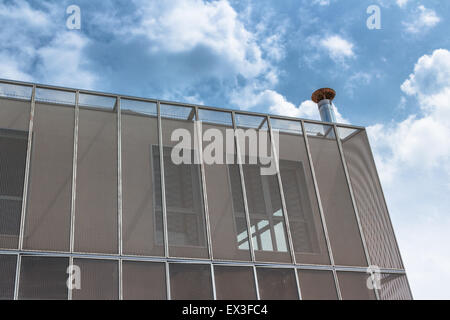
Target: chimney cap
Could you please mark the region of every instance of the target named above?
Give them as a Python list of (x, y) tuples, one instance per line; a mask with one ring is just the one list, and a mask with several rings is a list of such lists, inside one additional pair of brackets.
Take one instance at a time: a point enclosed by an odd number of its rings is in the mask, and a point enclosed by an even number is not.
[(336, 93), (333, 89), (329, 88), (322, 88), (317, 90), (312, 94), (311, 99), (316, 103), (324, 99), (333, 100), (336, 94)]

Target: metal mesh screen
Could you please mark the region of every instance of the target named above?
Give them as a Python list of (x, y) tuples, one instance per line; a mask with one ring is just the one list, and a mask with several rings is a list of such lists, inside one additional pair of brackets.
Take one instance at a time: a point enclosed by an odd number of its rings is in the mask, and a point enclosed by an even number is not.
[(163, 300), (167, 298), (166, 291), (166, 284), (165, 263), (159, 263), (135, 261), (122, 261), (122, 270), (123, 274), (122, 278), (123, 284), (123, 299), (128, 300), (139, 300), (143, 299), (154, 300)]
[(16, 271), (17, 255), (0, 255), (0, 300), (12, 300), (14, 297), (15, 277)]
[(340, 289), (343, 300), (375, 300), (376, 298), (374, 290), (369, 288), (367, 284), (368, 279), (370, 278), (370, 274), (361, 272), (350, 272), (346, 271), (344, 272), (337, 272), (339, 284)]
[(409, 288), (408, 281), (406, 275), (396, 274), (381, 274), (381, 290), (379, 290), (379, 295), (381, 300), (412, 300), (411, 292)]
[(74, 108), (69, 106), (42, 104), (36, 103), (33, 131), (33, 143), (31, 159), (28, 195), (28, 205), (25, 223), (24, 248), (40, 250), (69, 251), (71, 202), (72, 192), (73, 139), (74, 129)]
[(227, 266), (215, 266), (214, 267), (214, 274), (217, 300), (256, 300), (256, 292), (253, 269), (251, 267)]
[(340, 154), (334, 132), (333, 126), (305, 123), (305, 127), (309, 144), (324, 214), (336, 265), (359, 266), (367, 266), (367, 263), (357, 222), (356, 215), (353, 206)]
[[(206, 229), (200, 166), (194, 162), (198, 157), (198, 148), (194, 150), (195, 133), (193, 108), (189, 108), (165, 105), (161, 105), (161, 114), (172, 119), (162, 119), (162, 136), (164, 148), (163, 156), (168, 228), (169, 250), (170, 256), (175, 257), (208, 258), (206, 235)], [(175, 137), (171, 136), (176, 130), (183, 133), (183, 138)], [(181, 156), (180, 163), (173, 160)], [(177, 145), (183, 139), (183, 146)], [(155, 158), (154, 163), (160, 159)], [(185, 120), (176, 120), (180, 118)]]
[(169, 265), (170, 276), (171, 298), (174, 300), (209, 300), (213, 298), (213, 295), (211, 279), (211, 270), (210, 265), (190, 264), (174, 264)]
[[(142, 104), (138, 110), (141, 114), (122, 114), (122, 192), (123, 198), (122, 202), (123, 222), (123, 252), (130, 254), (160, 256), (164, 255), (162, 214), (161, 201), (159, 161), (159, 150), (157, 118), (152, 116), (144, 115), (151, 112), (151, 110), (142, 110)], [(157, 155), (153, 154), (156, 149)]]
[[(23, 187), (25, 175), (25, 167), (27, 148), (27, 133), (22, 131), (0, 128), (0, 221), (0, 248), (14, 249), (18, 247), (18, 240), (21, 216)], [(1, 107), (0, 109), (0, 118), (1, 116)]]
[(279, 139), (279, 166), (293, 243), (297, 263), (318, 264), (330, 264), (330, 262), (321, 220), (317, 198), (314, 187), (303, 135), (302, 135), (300, 123), (278, 119), (274, 122), (271, 118), (271, 127), (280, 130)]
[(303, 300), (337, 300), (338, 297), (334, 280), (333, 273), (330, 271), (306, 270), (298, 270), (299, 283)]
[(371, 259), (371, 263), (383, 268), (394, 268), (403, 269), (400, 253), (395, 238), (393, 230), (379, 180), (367, 137), (366, 132), (361, 130), (353, 130), (353, 133), (344, 135), (340, 134), (342, 140), (342, 144), (356, 202), (369, 254)]
[(110, 260), (75, 259), (74, 260), (74, 265), (80, 267), (81, 277), (81, 289), (72, 289), (72, 299), (77, 300), (117, 300), (119, 295), (118, 261)]
[(69, 264), (69, 258), (59, 257), (50, 257), (24, 256), (21, 259), (20, 277), (19, 288), (19, 299), (29, 299), (64, 300), (68, 298), (67, 278), (68, 280), (67, 268)]
[[(250, 257), (247, 227), (238, 165), (234, 162), (234, 164), (225, 164), (227, 155), (222, 148), (215, 151), (220, 153), (222, 159), (216, 163), (205, 163), (205, 176), (209, 213), (211, 228), (213, 254), (215, 259), (221, 259), (249, 261)], [(202, 128), (204, 133), (211, 129), (218, 130), (222, 137), (226, 136), (225, 129), (231, 129), (230, 127), (214, 126), (203, 124)], [(205, 142), (204, 147), (205, 158), (209, 153), (209, 144)], [(235, 157), (231, 158), (236, 161)]]
[(291, 269), (287, 269), (279, 268), (281, 269), (269, 268), (257, 268), (257, 275), (259, 287), (260, 298), (264, 300), (295, 300), (299, 299), (295, 277), (295, 270)]
[(118, 215), (117, 206), (118, 198), (117, 169), (117, 118), (114, 112), (80, 109), (79, 120), (77, 170), (76, 209), (75, 218), (75, 251), (97, 253), (118, 253)]

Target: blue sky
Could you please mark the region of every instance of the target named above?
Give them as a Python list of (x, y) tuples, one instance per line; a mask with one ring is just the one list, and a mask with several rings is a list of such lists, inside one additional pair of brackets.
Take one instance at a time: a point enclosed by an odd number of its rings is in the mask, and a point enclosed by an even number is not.
[[(450, 196), (450, 53), (450, 39), (449, 35), (450, 2), (443, 0), (319, 0), (249, 1), (223, 0), (213, 1), (191, 0), (155, 1), (134, 0), (120, 1), (48, 1), (0, 0), (0, 78), (6, 78), (125, 94), (318, 119), (316, 107), (309, 99), (312, 92), (319, 87), (332, 87), (337, 91), (336, 104), (339, 121), (367, 126), (392, 218), (415, 298), (450, 298)], [(67, 30), (65, 9), (73, 3), (81, 7), (81, 30)], [(368, 5), (379, 5), (381, 12), (381, 30), (369, 30), (366, 25)]]

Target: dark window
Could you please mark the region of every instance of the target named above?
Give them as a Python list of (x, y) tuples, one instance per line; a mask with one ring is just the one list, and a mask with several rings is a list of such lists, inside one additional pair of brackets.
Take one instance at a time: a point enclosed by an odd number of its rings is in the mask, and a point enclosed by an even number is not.
[(67, 270), (69, 263), (69, 258), (57, 257), (49, 257), (23, 256), (21, 259), (20, 277), (19, 288), (19, 299), (48, 299), (65, 300), (68, 296), (68, 288), (66, 282), (68, 278)]

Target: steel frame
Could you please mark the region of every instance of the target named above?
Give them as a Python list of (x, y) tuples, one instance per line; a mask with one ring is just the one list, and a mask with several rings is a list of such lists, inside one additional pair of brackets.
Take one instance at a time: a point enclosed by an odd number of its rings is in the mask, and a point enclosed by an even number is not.
[[(0, 249), (0, 254), (17, 255), (14, 295), (14, 299), (19, 299), (21, 255), (68, 257), (71, 265), (74, 258), (82, 258), (114, 260), (118, 262), (119, 276), (119, 299), (123, 299), (122, 276), (122, 261), (144, 261), (165, 263), (165, 271), (167, 295), (167, 299), (171, 300), (169, 263), (210, 264), (213, 293), (213, 298), (216, 299), (216, 292), (214, 274), (214, 265), (247, 266), (253, 269), (257, 299), (260, 299), (258, 280), (256, 268), (272, 267), (277, 268), (286, 268), (294, 270), (299, 298), (302, 298), (301, 290), (297, 270), (323, 270), (333, 272), (338, 298), (342, 300), (337, 272), (359, 272), (367, 273), (367, 266), (345, 266), (335, 265), (334, 259), (316, 177), (308, 140), (308, 135), (305, 129), (305, 123), (328, 125), (332, 126), (346, 178), (367, 262), (370, 266), (370, 260), (363, 232), (339, 135), (338, 127), (350, 128), (365, 131), (364, 127), (345, 124), (338, 124), (251, 112), (152, 99), (75, 89), (16, 81), (0, 79), (0, 83), (4, 83), (22, 86), (32, 87), (28, 140), (21, 216), (18, 249)], [(288, 249), (292, 259), (292, 264), (256, 261), (253, 245), (253, 240), (243, 171), (240, 150), (235, 135), (235, 148), (239, 166), (239, 170), (244, 203), (245, 215), (251, 261), (213, 260), (212, 238), (207, 199), (207, 193), (204, 166), (202, 162), (200, 167), (207, 242), (209, 259), (170, 257), (169, 249), (165, 182), (164, 171), (164, 161), (161, 116), (161, 104), (188, 107), (192, 108), (191, 116), (199, 120), (198, 109), (225, 112), (231, 115), (233, 128), (237, 130), (236, 119), (236, 114), (264, 117), (263, 121), (268, 123), (270, 141), (273, 155), (277, 151), (273, 145), (273, 132), (270, 118), (294, 121), (301, 123), (303, 139), (306, 149), (323, 229), (330, 261), (330, 265), (308, 264), (301, 264), (296, 261), (295, 253), (279, 168), (279, 164), (276, 160), (277, 175), (288, 242)], [(33, 127), (37, 88), (66, 91), (75, 93), (75, 114), (73, 156), (70, 241), (70, 252), (63, 252), (28, 250), (23, 249), (24, 232), (27, 204), (27, 197), (30, 168)], [(116, 99), (116, 105), (114, 109), (117, 115), (117, 156), (118, 166), (117, 170), (118, 210), (118, 254), (79, 253), (74, 251), (75, 205), (76, 197), (79, 112), (79, 99), (80, 93), (111, 97)], [(156, 103), (157, 107), (158, 133), (160, 157), (160, 166), (162, 197), (164, 248), (164, 257), (124, 255), (122, 248), (122, 139), (121, 112), (120, 103), (121, 99), (127, 99), (146, 102)], [(405, 269), (398, 269), (382, 268), (380, 272), (406, 275)], [(72, 299), (72, 292), (68, 289), (68, 299)], [(197, 132), (199, 138), (203, 133)], [(377, 300), (379, 295), (375, 289)], [(198, 145), (201, 149), (201, 140)], [(5, 99), (15, 99), (9, 97)]]

